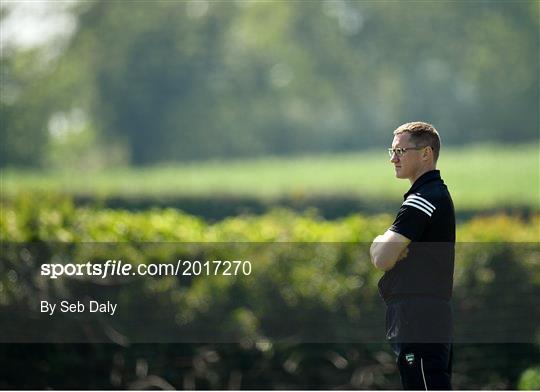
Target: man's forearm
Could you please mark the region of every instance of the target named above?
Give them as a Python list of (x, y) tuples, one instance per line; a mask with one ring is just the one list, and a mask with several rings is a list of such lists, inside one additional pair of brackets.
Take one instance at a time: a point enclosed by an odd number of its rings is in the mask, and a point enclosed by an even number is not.
[(375, 267), (383, 271), (387, 271), (393, 268), (398, 261), (407, 255), (407, 246), (410, 242), (410, 240), (403, 236), (388, 230), (382, 235), (380, 235), (375, 238), (370, 248), (370, 254), (372, 262)]
[(385, 254), (383, 247), (386, 243), (381, 241), (382, 237), (383, 236), (379, 235), (375, 239), (370, 248), (370, 252), (371, 260), (374, 266), (378, 269), (383, 271), (387, 271), (393, 268), (396, 262), (390, 259), (387, 254)]

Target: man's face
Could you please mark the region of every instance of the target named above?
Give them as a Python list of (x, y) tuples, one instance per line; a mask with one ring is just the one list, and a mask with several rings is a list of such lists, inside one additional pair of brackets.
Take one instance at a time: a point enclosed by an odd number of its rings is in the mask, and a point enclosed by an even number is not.
[[(394, 164), (395, 172), (397, 178), (415, 180), (418, 172), (421, 170), (422, 165), (421, 150), (407, 150), (401, 157), (394, 153), (391, 158), (390, 162)], [(394, 136), (392, 144), (392, 149), (401, 148), (407, 148), (416, 147), (412, 141), (411, 143), (409, 132), (405, 132)]]

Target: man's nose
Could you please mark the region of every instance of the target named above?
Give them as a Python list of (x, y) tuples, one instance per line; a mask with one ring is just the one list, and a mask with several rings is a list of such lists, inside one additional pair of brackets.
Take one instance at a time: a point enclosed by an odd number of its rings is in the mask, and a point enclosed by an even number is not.
[(390, 162), (395, 163), (399, 161), (399, 158), (396, 153), (393, 153), (391, 157)]

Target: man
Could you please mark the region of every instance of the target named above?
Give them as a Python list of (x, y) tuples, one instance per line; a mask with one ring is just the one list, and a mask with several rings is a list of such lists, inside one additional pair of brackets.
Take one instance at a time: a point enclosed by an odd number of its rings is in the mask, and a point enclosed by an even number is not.
[(411, 187), (404, 196), (404, 201), (391, 227), (383, 234), (376, 237), (370, 249), (371, 258), (375, 267), (385, 272), (379, 283), (379, 291), (387, 306), (387, 338), (396, 355), (403, 389), (451, 389), (452, 335), (452, 321), (450, 303), (453, 279), (455, 232), (455, 217), (452, 199), (436, 167), (440, 149), (440, 136), (432, 125), (422, 122), (413, 122), (401, 125), (394, 132), (392, 147), (389, 151), (397, 178), (410, 180)]

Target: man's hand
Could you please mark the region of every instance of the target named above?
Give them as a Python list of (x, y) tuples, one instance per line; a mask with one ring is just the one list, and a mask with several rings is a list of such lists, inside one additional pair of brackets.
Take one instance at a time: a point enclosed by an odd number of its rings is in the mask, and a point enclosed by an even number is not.
[(373, 242), (370, 249), (370, 255), (373, 263), (376, 268), (385, 271), (392, 269), (398, 261), (404, 259), (408, 254), (408, 246), (411, 241), (406, 237), (393, 231), (387, 230), (384, 234), (376, 237)]
[(397, 261), (399, 261), (407, 257), (409, 252), (408, 246), (406, 246), (398, 257)]

